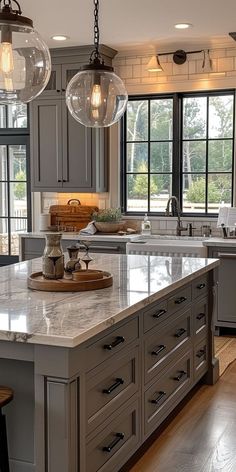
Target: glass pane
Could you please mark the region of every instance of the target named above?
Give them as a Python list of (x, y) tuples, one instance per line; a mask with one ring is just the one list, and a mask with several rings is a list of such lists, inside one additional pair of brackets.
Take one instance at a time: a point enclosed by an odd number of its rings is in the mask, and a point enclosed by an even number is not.
[(148, 210), (148, 178), (147, 174), (140, 174), (136, 175), (127, 175), (127, 210), (130, 211), (144, 212)]
[(45, 89), (46, 90), (56, 90), (56, 76), (57, 72), (54, 70), (52, 70), (51, 73), (49, 81), (46, 86)]
[(10, 220), (11, 228), (11, 255), (19, 255), (19, 233), (27, 232), (27, 219), (20, 218), (18, 219), (12, 219)]
[(155, 212), (165, 212), (167, 204), (168, 199), (172, 194), (172, 176), (168, 174), (164, 174), (162, 175), (151, 175), (150, 182), (150, 211)]
[(206, 168), (206, 142), (204, 141), (184, 141), (183, 144), (183, 172), (204, 172)]
[(127, 141), (144, 141), (148, 139), (148, 100), (143, 100), (141, 101), (129, 101), (127, 107)]
[(199, 175), (183, 174), (183, 211), (191, 213), (192, 212), (202, 213), (205, 212), (205, 204), (206, 186), (206, 182), (205, 175)]
[(0, 105), (0, 128), (6, 128), (6, 106), (4, 105)]
[(127, 146), (127, 172), (146, 172), (148, 169), (148, 144), (146, 143), (128, 143)]
[(229, 206), (231, 205), (232, 191), (232, 175), (230, 174), (222, 175), (224, 174), (208, 174), (208, 212), (214, 213), (218, 213), (219, 208), (220, 204)]
[(26, 181), (27, 177), (26, 172), (26, 146), (24, 145), (10, 145), (9, 148), (9, 160), (10, 176), (10, 180), (25, 181)]
[(79, 72), (79, 69), (74, 69), (68, 70), (67, 68), (66, 75), (66, 83), (68, 84), (73, 77)]
[(0, 145), (0, 181), (8, 180), (7, 179), (7, 147), (4, 145)]
[(7, 216), (8, 216), (8, 201), (7, 188), (7, 184), (5, 183), (0, 182), (0, 217)]
[(151, 103), (151, 140), (172, 140), (173, 136), (173, 99), (159, 99), (157, 100), (152, 100)]
[(0, 255), (7, 255), (9, 254), (8, 245), (8, 223), (7, 219), (0, 218)]
[(232, 95), (226, 96), (209, 97), (209, 138), (222, 138), (229, 137), (229, 138), (233, 136), (233, 112), (234, 100)]
[(8, 105), (8, 127), (11, 128), (27, 128), (27, 105), (25, 104), (21, 104), (19, 105)]
[(190, 97), (183, 99), (183, 139), (191, 139), (206, 138), (206, 127), (207, 105), (207, 101), (206, 97)]
[(215, 141), (209, 141), (208, 160), (208, 166), (209, 172), (232, 172), (232, 162), (233, 142), (230, 140), (217, 140)]
[(151, 147), (150, 151), (151, 155), (150, 160), (150, 168), (151, 172), (171, 172), (172, 170), (172, 143), (170, 143), (166, 142), (166, 143), (161, 142), (159, 143), (151, 143)]
[(27, 218), (27, 190), (26, 183), (20, 181), (16, 183), (10, 183), (10, 205), (11, 217), (26, 218)]

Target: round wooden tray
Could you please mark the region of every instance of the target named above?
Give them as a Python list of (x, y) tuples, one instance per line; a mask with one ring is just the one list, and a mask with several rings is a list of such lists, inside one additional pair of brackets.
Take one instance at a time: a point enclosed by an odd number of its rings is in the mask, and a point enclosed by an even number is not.
[(89, 271), (88, 269), (87, 273), (92, 272), (102, 273), (102, 278), (97, 279), (93, 280), (90, 279), (86, 280), (73, 280), (70, 276), (66, 276), (62, 279), (56, 279), (58, 280), (44, 278), (42, 272), (33, 273), (27, 278), (28, 288), (41, 291), (62, 292), (67, 292), (82, 291), (95, 290), (110, 287), (113, 283), (113, 276), (109, 272), (101, 271)]

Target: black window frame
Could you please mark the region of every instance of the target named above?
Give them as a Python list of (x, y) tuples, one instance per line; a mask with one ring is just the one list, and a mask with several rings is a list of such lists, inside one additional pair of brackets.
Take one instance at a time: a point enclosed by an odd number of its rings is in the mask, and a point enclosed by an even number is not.
[[(30, 176), (30, 118), (29, 105), (27, 105), (27, 127), (21, 128), (0, 128), (0, 145), (18, 145), (18, 144), (26, 146), (26, 163), (27, 179), (26, 183), (27, 195), (27, 232), (32, 232), (32, 204), (31, 199)], [(13, 255), (11, 253), (11, 240), (9, 236), (8, 243), (8, 255), (0, 255), (0, 266), (4, 265), (8, 265), (19, 261), (19, 256)], [(10, 205), (10, 199), (8, 198), (8, 215), (3, 219), (7, 219), (8, 223), (9, 235), (11, 234), (11, 217), (9, 205)], [(9, 189), (11, 181), (8, 171), (8, 177), (6, 181), (8, 185), (8, 196), (9, 198)], [(6, 121), (8, 111), (7, 104), (6, 106)]]
[[(232, 171), (227, 173), (232, 173), (232, 184), (231, 205), (233, 205), (234, 195), (235, 152), (235, 121), (236, 99), (236, 89), (225, 89), (221, 90), (188, 92), (180, 92), (160, 94), (147, 94), (133, 95), (129, 96), (129, 100), (135, 101), (144, 100), (167, 99), (172, 97), (173, 101), (173, 144), (172, 167), (172, 195), (176, 196), (180, 202), (181, 214), (185, 217), (218, 218), (218, 213), (203, 212), (193, 213), (183, 212), (183, 175), (182, 166), (183, 136), (183, 99), (191, 97), (207, 97), (207, 121), (209, 116), (209, 97), (216, 96), (232, 95), (234, 99), (233, 118), (233, 135), (231, 139), (233, 143), (232, 154)], [(142, 216), (146, 213), (151, 216), (165, 216), (165, 212), (155, 212), (151, 211), (135, 212), (127, 211), (127, 173), (127, 155), (126, 151), (127, 135), (127, 113), (126, 111), (121, 121), (121, 157), (120, 180), (121, 209), (124, 214), (128, 216)], [(207, 142), (206, 159), (206, 170), (205, 175), (211, 174), (208, 170), (208, 144), (210, 140), (217, 140), (217, 138), (209, 138), (207, 128), (207, 136), (203, 139)], [(149, 116), (148, 131), (149, 144), (148, 157), (148, 179), (150, 179), (150, 118)], [(208, 185), (206, 182), (206, 194), (205, 198), (207, 202), (208, 190)], [(148, 209), (150, 205), (150, 196), (148, 193)]]

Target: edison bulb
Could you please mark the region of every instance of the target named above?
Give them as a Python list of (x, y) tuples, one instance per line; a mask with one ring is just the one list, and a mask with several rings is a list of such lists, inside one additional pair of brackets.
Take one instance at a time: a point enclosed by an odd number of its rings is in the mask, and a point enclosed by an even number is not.
[(101, 86), (99, 84), (95, 84), (93, 87), (91, 98), (91, 105), (95, 108), (99, 108), (101, 106), (102, 100)]
[(1, 71), (6, 74), (13, 72), (14, 68), (13, 52), (12, 48), (12, 44), (8, 42), (2, 42), (0, 46), (0, 71)]

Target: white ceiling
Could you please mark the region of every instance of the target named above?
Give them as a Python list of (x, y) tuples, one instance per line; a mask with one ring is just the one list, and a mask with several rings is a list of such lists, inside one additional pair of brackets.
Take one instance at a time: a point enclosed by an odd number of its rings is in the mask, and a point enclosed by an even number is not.
[[(224, 42), (229, 42), (232, 46), (236, 45), (228, 35), (229, 31), (236, 31), (236, 0), (100, 0), (100, 42), (118, 50), (134, 48), (158, 48), (162, 50), (173, 45), (176, 49), (180, 47), (188, 47), (199, 44), (207, 46)], [(42, 35), (50, 47), (66, 46), (90, 44), (93, 42), (93, 0), (20, 0), (23, 14), (32, 18), (37, 29)], [(195, 26), (191, 29), (183, 31), (176, 30), (173, 25), (178, 22), (189, 22)], [(64, 34), (70, 37), (69, 41), (57, 43), (49, 38), (56, 34)]]

